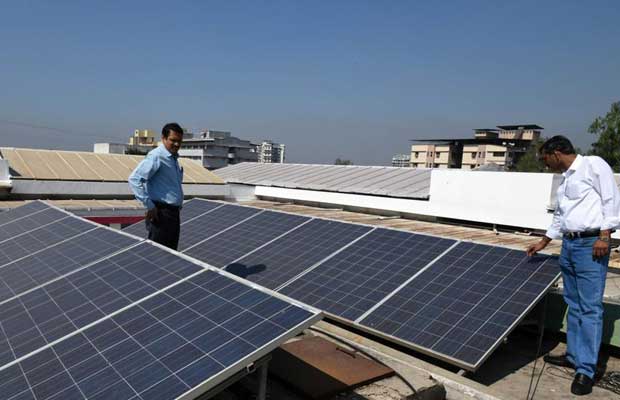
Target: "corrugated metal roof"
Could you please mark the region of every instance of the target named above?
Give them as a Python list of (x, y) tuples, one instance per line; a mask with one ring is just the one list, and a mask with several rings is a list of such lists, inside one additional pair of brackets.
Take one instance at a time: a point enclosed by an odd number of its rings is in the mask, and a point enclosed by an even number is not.
[(213, 171), (217, 175), (229, 183), (240, 183), (261, 186), (271, 186), (289, 188), (376, 195), (421, 199), (427, 199), (429, 196), (431, 169), (421, 169), (390, 167), (364, 166), (313, 165), (305, 164), (277, 164), (241, 163)]
[[(11, 179), (36, 180), (119, 182), (126, 182), (131, 172), (144, 157), (135, 155), (126, 155), (65, 151), (12, 148), (0, 148), (0, 156), (9, 162)], [(180, 158), (179, 160), (184, 169), (184, 184), (224, 184), (221, 179), (198, 163), (191, 160)]]

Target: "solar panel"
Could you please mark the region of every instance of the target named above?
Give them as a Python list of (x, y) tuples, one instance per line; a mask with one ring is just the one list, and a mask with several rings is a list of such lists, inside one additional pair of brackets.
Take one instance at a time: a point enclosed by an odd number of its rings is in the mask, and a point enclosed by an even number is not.
[(260, 212), (258, 209), (233, 205), (225, 205), (189, 221), (182, 225), (178, 249), (182, 251), (206, 239)]
[(316, 263), (322, 260), (371, 230), (372, 228), (365, 226), (349, 224), (328, 220), (314, 219), (308, 223), (226, 267), (228, 271), (249, 280), (271, 289), (274, 289), (285, 283)]
[(10, 222), (8, 222), (0, 226), (0, 243), (21, 234), (68, 217), (68, 214), (53, 208), (48, 208), (48, 209), (22, 217)]
[(452, 240), (388, 229), (376, 229), (339, 253), (291, 282), (278, 291), (288, 296), (314, 306), (332, 314), (354, 321), (409, 279), (456, 242)]
[(97, 225), (86, 221), (80, 218), (68, 216), (63, 213), (65, 217), (53, 223), (45, 225), (39, 228), (31, 230), (22, 234), (6, 240), (0, 244), (0, 267), (6, 264), (27, 256), (63, 241), (74, 236), (96, 229)]
[(490, 354), (559, 277), (559, 268), (556, 257), (541, 256), (527, 257), (523, 251), (470, 243), (459, 244), (382, 304), (361, 321), (361, 325), (416, 349), (470, 370), (475, 370)]
[(223, 205), (223, 203), (205, 200), (203, 199), (192, 199), (185, 202), (181, 211), (181, 221), (185, 222), (189, 220)]
[(221, 268), (234, 261), (305, 222), (311, 219), (297, 215), (266, 211), (228, 230), (185, 251), (184, 253), (209, 264)]
[(206, 271), (194, 277), (100, 322), (93, 326), (0, 371), (0, 390), (6, 398), (67, 399), (158, 399), (195, 398), (222, 381), (236, 371), (272, 350), (283, 341), (307, 327), (319, 318), (318, 313), (289, 303), (211, 271)]
[[(199, 199), (191, 199), (183, 204), (180, 215), (182, 224), (187, 221), (223, 205), (223, 203), (216, 202)], [(142, 220), (123, 229), (124, 232), (140, 237), (147, 237), (145, 222)]]
[(3, 328), (0, 332), (0, 365), (10, 362), (101, 318), (201, 270), (201, 267), (149, 243), (141, 244), (49, 283), (6, 302), (0, 308), (0, 323)]
[(138, 240), (103, 227), (98, 228), (88, 223), (92, 230), (36, 252), (7, 264), (0, 268), (0, 304), (7, 299), (15, 296), (58, 277), (78, 269), (101, 258), (106, 257), (119, 250), (135, 244)]
[(18, 219), (50, 208), (47, 204), (39, 201), (33, 201), (26, 204), (4, 212), (0, 213), (0, 226), (9, 223)]

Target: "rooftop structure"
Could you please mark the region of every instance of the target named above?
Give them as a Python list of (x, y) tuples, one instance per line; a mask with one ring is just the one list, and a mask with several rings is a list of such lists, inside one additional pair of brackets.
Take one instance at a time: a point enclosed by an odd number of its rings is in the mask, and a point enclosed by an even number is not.
[(215, 171), (216, 175), (223, 179), (228, 183), (237, 183), (261, 186), (266, 186), (340, 193), (352, 193), (382, 196), (423, 199), (427, 199), (430, 182), (430, 170), (420, 169), (419, 170), (389, 167), (353, 166), (290, 164), (262, 164), (244, 163)]

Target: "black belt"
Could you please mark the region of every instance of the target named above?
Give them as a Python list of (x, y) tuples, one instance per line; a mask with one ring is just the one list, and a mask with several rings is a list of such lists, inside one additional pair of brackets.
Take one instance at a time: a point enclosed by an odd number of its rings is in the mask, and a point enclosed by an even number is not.
[(167, 203), (159, 202), (154, 201), (155, 206), (160, 209), (164, 209), (179, 210), (180, 208), (179, 206), (173, 205)]
[(595, 229), (597, 230), (591, 230), (580, 232), (568, 232), (563, 234), (563, 238), (570, 239), (583, 238), (592, 237), (596, 237), (600, 235), (600, 229)]

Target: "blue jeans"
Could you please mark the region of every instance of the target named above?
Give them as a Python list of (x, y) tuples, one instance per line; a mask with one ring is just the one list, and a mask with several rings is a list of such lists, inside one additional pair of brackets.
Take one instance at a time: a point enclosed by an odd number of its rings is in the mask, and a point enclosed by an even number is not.
[(585, 238), (567, 239), (563, 240), (560, 258), (564, 288), (564, 300), (568, 306), (567, 327), (567, 359), (575, 365), (577, 373), (582, 373), (593, 379), (596, 369), (598, 354), (601, 342), (603, 322), (603, 307), (602, 302), (609, 256), (598, 259), (593, 259), (593, 245), (597, 237)]

